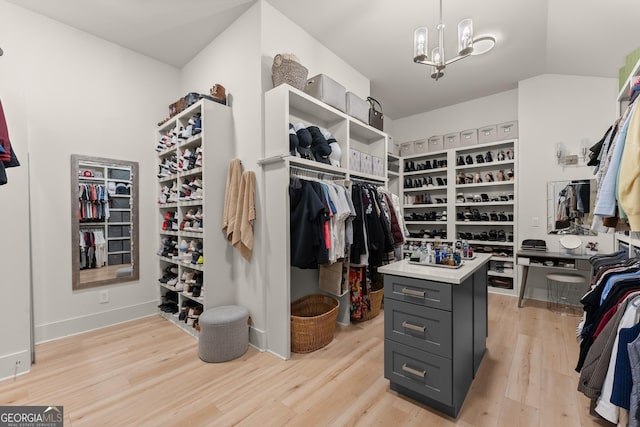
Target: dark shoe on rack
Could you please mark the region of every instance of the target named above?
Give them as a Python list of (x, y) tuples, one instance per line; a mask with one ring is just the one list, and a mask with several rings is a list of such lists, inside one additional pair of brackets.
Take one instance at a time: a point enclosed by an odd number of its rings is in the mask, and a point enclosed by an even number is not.
[(484, 156), (482, 154), (478, 154), (477, 156), (476, 154), (476, 163), (480, 164), (484, 163)]
[(488, 163), (493, 162), (493, 157), (492, 152), (488, 151), (485, 156), (485, 162)]
[(427, 170), (432, 169), (432, 166), (430, 161), (428, 160), (426, 160), (424, 164), (424, 168)]
[(480, 194), (481, 197), (481, 201), (484, 202), (488, 202), (490, 201), (489, 196), (485, 193)]
[(473, 159), (470, 154), (465, 157), (465, 161), (467, 165), (469, 165), (473, 164)]
[(461, 154), (457, 159), (457, 166), (463, 166), (465, 165), (465, 161), (463, 156)]
[(497, 161), (504, 161), (506, 157), (505, 154), (506, 153), (502, 150), (500, 150), (497, 155), (497, 157), (496, 155)]

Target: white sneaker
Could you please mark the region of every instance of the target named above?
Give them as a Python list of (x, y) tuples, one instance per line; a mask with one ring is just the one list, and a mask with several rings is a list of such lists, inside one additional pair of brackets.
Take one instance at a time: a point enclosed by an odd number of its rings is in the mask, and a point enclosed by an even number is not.
[(202, 188), (202, 182), (201, 180), (196, 178), (191, 182), (191, 186), (198, 187), (198, 188)]

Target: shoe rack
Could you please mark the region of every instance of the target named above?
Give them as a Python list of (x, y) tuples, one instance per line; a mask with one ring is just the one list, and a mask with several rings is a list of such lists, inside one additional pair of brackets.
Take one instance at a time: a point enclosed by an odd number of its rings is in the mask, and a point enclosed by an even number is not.
[(488, 284), (494, 291), (515, 292), (515, 260), (514, 255), (516, 248), (516, 211), (517, 189), (516, 183), (517, 149), (517, 140), (511, 140), (460, 148), (455, 151), (456, 190), (455, 199), (455, 223), (456, 237), (466, 239), (477, 251), (493, 253), (488, 270)]
[(452, 242), (459, 239), (468, 240), (476, 252), (492, 253), (488, 274), (488, 284), (493, 292), (515, 294), (517, 281), (514, 255), (517, 239), (517, 184), (517, 140), (508, 140), (411, 155), (400, 158), (402, 167), (401, 181), (403, 213), (409, 235), (404, 251), (409, 252), (429, 242)]
[(447, 192), (448, 184), (448, 155), (447, 150), (410, 156), (403, 159), (402, 191), (404, 219), (409, 235), (405, 248), (408, 252), (428, 242), (447, 241), (449, 234), (447, 229), (448, 217), (448, 196)]
[(194, 336), (198, 336), (199, 327), (197, 318), (206, 308), (233, 303), (233, 290), (231, 278), (230, 248), (221, 230), (226, 178), (229, 163), (233, 156), (232, 127), (231, 109), (221, 104), (203, 99), (157, 127), (156, 136), (158, 163), (157, 175), (159, 192), (158, 201), (158, 284), (161, 298), (160, 315)]

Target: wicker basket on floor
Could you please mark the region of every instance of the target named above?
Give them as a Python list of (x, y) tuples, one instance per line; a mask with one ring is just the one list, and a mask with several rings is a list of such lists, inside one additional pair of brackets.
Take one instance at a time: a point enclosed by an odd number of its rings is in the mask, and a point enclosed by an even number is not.
[(308, 353), (321, 348), (327, 345), (333, 340), (339, 308), (339, 301), (327, 295), (312, 294), (295, 301), (291, 305), (291, 351), (298, 353)]
[(367, 311), (364, 316), (362, 320), (365, 321), (370, 320), (376, 317), (380, 313), (384, 292), (384, 288), (379, 290), (370, 292), (370, 302), (371, 310)]

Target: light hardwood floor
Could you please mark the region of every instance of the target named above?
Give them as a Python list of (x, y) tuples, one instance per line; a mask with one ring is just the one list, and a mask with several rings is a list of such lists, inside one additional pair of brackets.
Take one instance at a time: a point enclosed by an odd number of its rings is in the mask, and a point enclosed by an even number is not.
[(198, 360), (196, 340), (165, 320), (155, 316), (43, 344), (37, 346), (37, 361), (30, 374), (0, 382), (0, 405), (64, 405), (65, 426), (226, 426), (231, 425), (264, 426), (455, 426), (563, 427), (609, 425), (590, 416), (588, 400), (576, 391), (577, 375), (573, 370), (578, 348), (574, 333), (578, 318), (556, 314), (529, 300), (518, 310), (515, 298), (492, 294), (489, 298), (489, 328), (488, 349), (458, 418), (454, 420), (390, 391), (388, 381), (383, 378), (383, 314), (367, 323), (340, 329), (332, 343), (323, 349), (307, 355), (294, 355), (290, 361), (283, 361), (267, 353), (261, 353), (252, 348), (241, 358), (223, 364), (208, 364)]

